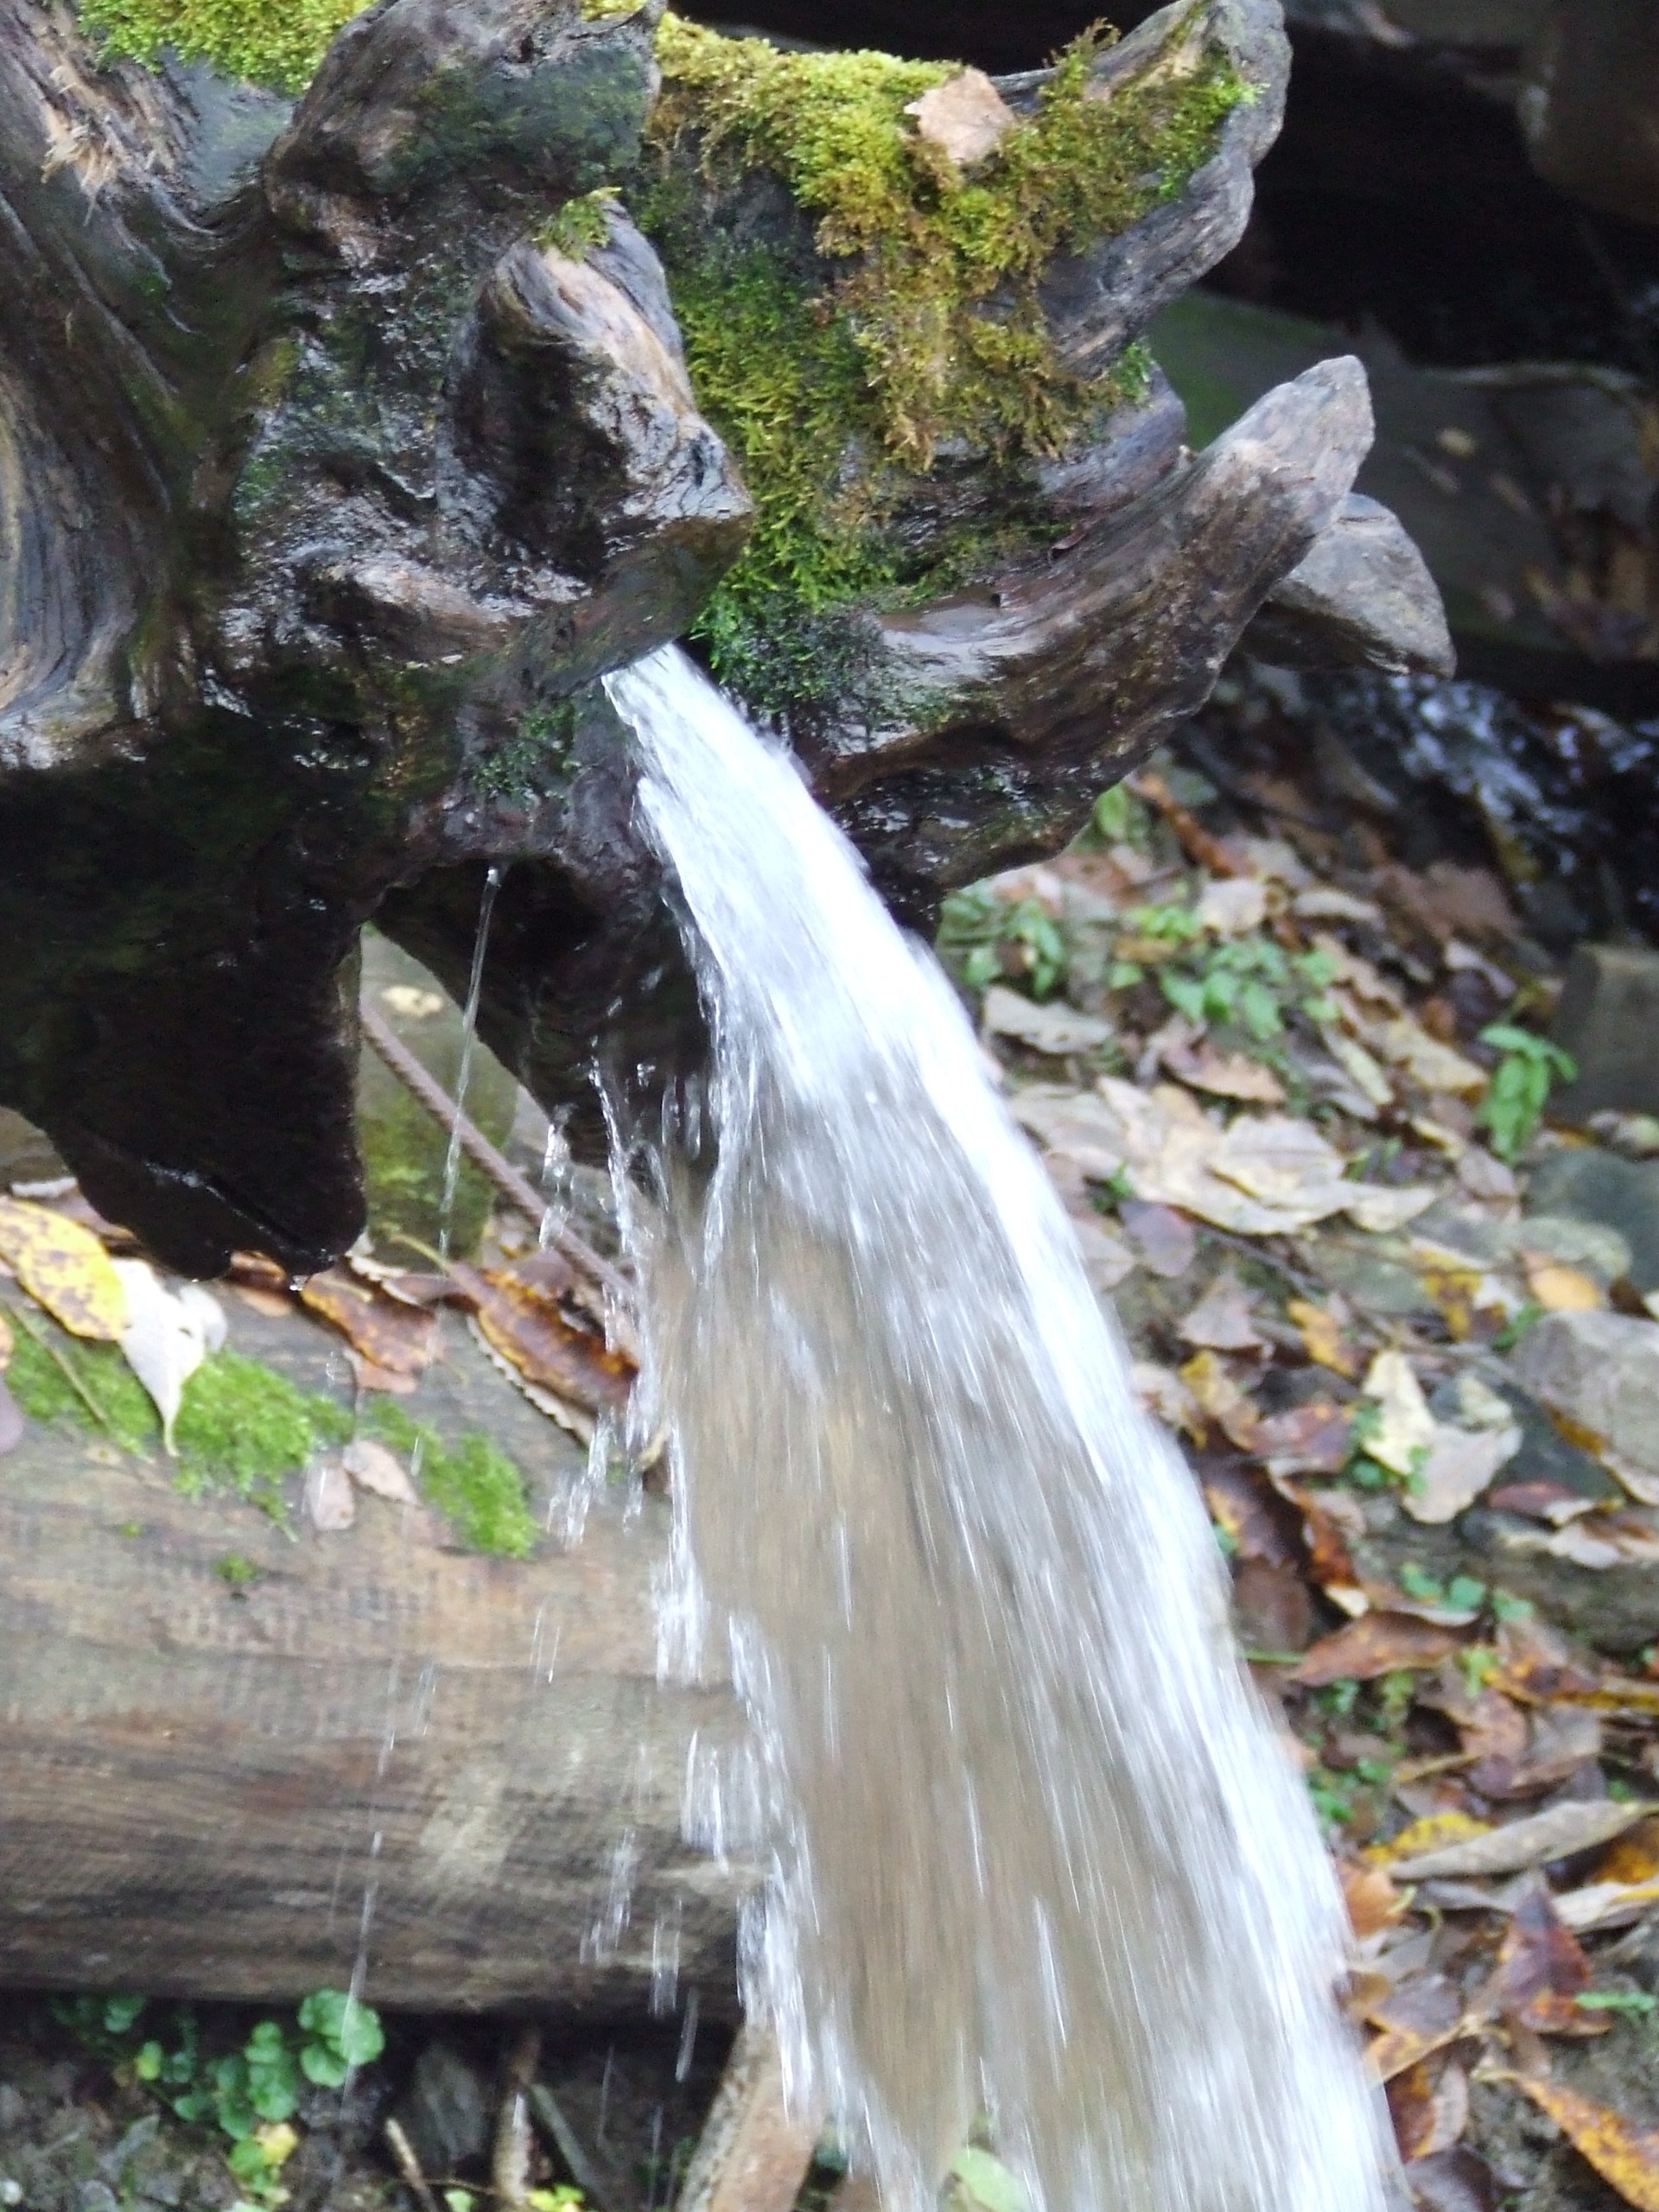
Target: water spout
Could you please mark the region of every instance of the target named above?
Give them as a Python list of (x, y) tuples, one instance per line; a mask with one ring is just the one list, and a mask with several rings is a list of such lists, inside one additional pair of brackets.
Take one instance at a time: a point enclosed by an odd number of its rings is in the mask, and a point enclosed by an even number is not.
[(1119, 1342), (1090, 1294), (1058, 1202), (989, 1084), (967, 1021), (928, 953), (901, 938), (785, 757), (765, 747), (682, 655), (669, 650), (607, 681), (639, 747), (640, 813), (677, 885), (714, 1040), (713, 1065), (633, 1150), (656, 1190), (630, 1228), (646, 1299), (646, 1427), (671, 1427), (677, 1529), (664, 1637), (692, 1668), (725, 1640), (753, 1727), (748, 1761), (698, 1817), (731, 1848), (749, 1825), (771, 1877), (746, 1958), (747, 2000), (777, 2020), (796, 2094), (827, 2103), (868, 2149), (891, 2212), (921, 2212), (978, 2111), (1045, 2212), (1374, 2212), (1389, 2170), (1376, 2105), (1331, 1994), (1344, 1955), (1338, 1904), (1309, 1808), (1228, 1643), (1219, 1557), (1188, 1471), (1133, 1400)]

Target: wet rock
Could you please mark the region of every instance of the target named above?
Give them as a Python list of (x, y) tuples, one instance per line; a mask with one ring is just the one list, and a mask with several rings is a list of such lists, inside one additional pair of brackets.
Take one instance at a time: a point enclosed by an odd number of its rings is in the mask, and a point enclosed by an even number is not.
[(416, 2062), (410, 2083), (396, 2112), (423, 2171), (429, 2176), (448, 2176), (482, 2152), (487, 2141), (488, 2122), (485, 2086), (477, 2070), (449, 2044), (436, 2041), (428, 2045)]
[(1556, 0), (1535, 47), (1518, 111), (1535, 166), (1549, 182), (1592, 207), (1641, 222), (1659, 222), (1659, 140), (1652, 121), (1659, 103), (1659, 16), (1649, 0)]
[[(1565, 1217), (1611, 1230), (1623, 1239), (1630, 1252), (1628, 1277), (1644, 1294), (1659, 1287), (1659, 1161), (1634, 1162), (1588, 1147), (1566, 1150), (1548, 1155), (1533, 1172), (1529, 1197), (1541, 1213), (1555, 1219)], [(1522, 1228), (1522, 1242), (1534, 1225), (1529, 1221)]]
[(1523, 1338), (1514, 1363), (1516, 1376), (1546, 1406), (1605, 1441), (1606, 1455), (1634, 1486), (1653, 1484), (1654, 1500), (1659, 1501), (1659, 1325), (1612, 1313), (1574, 1312), (1546, 1314)]
[(1394, 672), (1421, 668), (1449, 678), (1455, 671), (1456, 659), (1440, 596), (1421, 555), (1395, 514), (1375, 500), (1355, 493), (1302, 561), (1274, 590), (1246, 633), (1245, 646), (1266, 660), (1289, 668), (1356, 664)]
[(1642, 945), (1586, 944), (1577, 947), (1570, 963), (1552, 1030), (1553, 1039), (1573, 1055), (1580, 1068), (1576, 1081), (1557, 1096), (1554, 1111), (1570, 1121), (1583, 1121), (1599, 1111), (1659, 1112), (1659, 953)]

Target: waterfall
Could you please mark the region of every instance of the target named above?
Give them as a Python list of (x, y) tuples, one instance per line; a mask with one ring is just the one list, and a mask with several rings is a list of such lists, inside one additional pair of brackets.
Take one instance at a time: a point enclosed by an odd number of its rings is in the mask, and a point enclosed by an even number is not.
[(746, 1999), (778, 2022), (797, 2094), (836, 2112), (873, 2163), (890, 2212), (922, 2212), (977, 2113), (1042, 2212), (1376, 2212), (1390, 2172), (1378, 2107), (1332, 1994), (1344, 1955), (1338, 1898), (1301, 1785), (1230, 1646), (1223, 1565), (1191, 1473), (1132, 1396), (1122, 1344), (1090, 1289), (1059, 1202), (997, 1096), (963, 1014), (930, 953), (899, 933), (786, 756), (762, 742), (683, 656), (671, 648), (607, 681), (638, 747), (641, 817), (674, 881), (714, 1042), (710, 1070), (677, 1092), (645, 1152), (656, 1189), (631, 1226), (645, 1300), (647, 1421), (671, 1430), (676, 1535), (661, 1611), (666, 1659), (688, 1672), (727, 1649), (753, 1728), (747, 1765), (693, 1766), (688, 1813), (705, 1841), (759, 1851), (769, 1879), (745, 1948)]

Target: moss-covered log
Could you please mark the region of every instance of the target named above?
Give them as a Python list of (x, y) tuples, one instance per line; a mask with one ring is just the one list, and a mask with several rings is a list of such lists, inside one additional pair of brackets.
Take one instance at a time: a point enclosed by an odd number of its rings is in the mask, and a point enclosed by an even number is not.
[(673, 1061), (696, 1046), (652, 861), (632, 830), (627, 753), (595, 678), (688, 629), (715, 670), (794, 745), (896, 905), (922, 924), (953, 883), (1064, 839), (1092, 797), (1202, 699), (1232, 643), (1293, 570), (1294, 651), (1433, 664), (1445, 651), (1427, 579), (1343, 509), (1369, 423), (1358, 372), (1333, 366), (1275, 396), (1210, 454), (1185, 454), (1179, 408), (1136, 341), (1150, 316), (1235, 243), (1282, 101), (1286, 56), (1277, 0), (1181, 0), (1119, 45), (1086, 39), (1039, 74), (994, 86), (938, 64), (782, 53), (601, 0), (385, 0), (336, 30), (348, 0), (90, 0), (85, 21), (35, 0), (0, 0), (0, 1096), (51, 1133), (96, 1201), (178, 1266), (211, 1274), (238, 1244), (308, 1269), (352, 1238), (361, 1212), (350, 1114), (353, 945), (370, 913), (454, 980), (465, 975), (484, 868), (510, 861), (484, 996), (486, 1033), (550, 1108), (582, 1094), (596, 1039)]

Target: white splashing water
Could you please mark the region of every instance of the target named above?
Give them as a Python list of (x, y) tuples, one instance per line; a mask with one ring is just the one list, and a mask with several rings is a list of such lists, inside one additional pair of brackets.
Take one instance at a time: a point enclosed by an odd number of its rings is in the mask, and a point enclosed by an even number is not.
[(692, 1760), (704, 1840), (732, 1847), (757, 1820), (771, 1882), (747, 1957), (747, 1999), (778, 2021), (797, 2097), (830, 2107), (867, 2144), (890, 2212), (922, 2212), (978, 2111), (989, 2112), (1001, 2148), (1045, 2212), (1374, 2212), (1390, 2171), (1375, 2102), (1330, 1994), (1343, 1957), (1338, 1902), (1303, 1791), (1228, 1646), (1221, 1563), (1192, 1477), (1132, 1397), (1121, 1346), (1088, 1287), (1062, 1209), (987, 1079), (970, 1029), (931, 956), (901, 937), (786, 759), (765, 746), (683, 656), (669, 649), (607, 682), (639, 745), (642, 817), (677, 881), (715, 1046), (698, 1130), (683, 1126), (656, 1153), (661, 1206), (632, 1226), (646, 1298), (648, 1421), (671, 1422), (677, 1513), (664, 1636), (690, 1670), (711, 1637), (728, 1636), (754, 1748), (724, 1773)]

